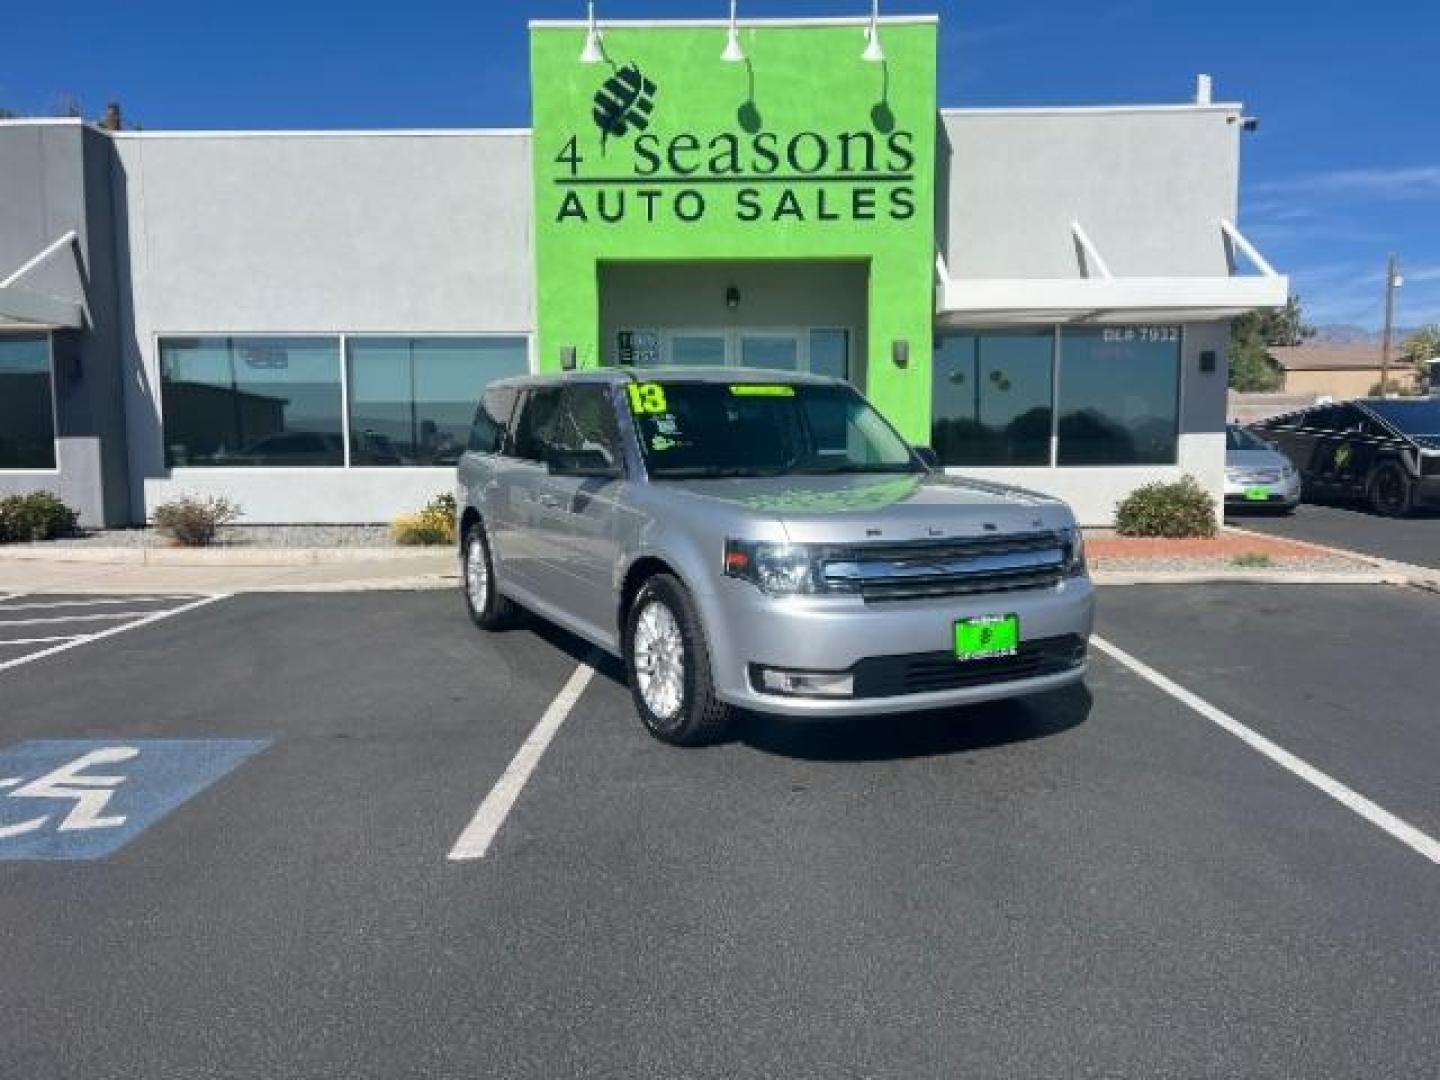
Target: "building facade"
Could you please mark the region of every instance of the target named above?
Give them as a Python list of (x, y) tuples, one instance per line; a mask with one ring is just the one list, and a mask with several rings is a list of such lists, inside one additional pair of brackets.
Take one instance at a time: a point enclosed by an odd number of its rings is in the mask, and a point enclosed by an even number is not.
[(1227, 322), (1243, 310), (1284, 304), (1287, 286), (1235, 229), (1242, 109), (1236, 104), (984, 110), (936, 107), (937, 21), (929, 18), (881, 19), (873, 55), (867, 20), (741, 21), (734, 35), (743, 58), (728, 60), (725, 22), (601, 23), (531, 24), (531, 129), (353, 132), (104, 132), (73, 120), (0, 122), (0, 448), (0, 492), (54, 489), (94, 524), (141, 523), (158, 504), (183, 493), (234, 498), (250, 522), (380, 522), (446, 489), (478, 397), (489, 380), (524, 371), (612, 364), (741, 364), (841, 374), (862, 388), (912, 442), (933, 446), (947, 468), (1063, 495), (1087, 523), (1108, 523), (1117, 499), (1141, 483), (1191, 474), (1218, 494), (1223, 481)]

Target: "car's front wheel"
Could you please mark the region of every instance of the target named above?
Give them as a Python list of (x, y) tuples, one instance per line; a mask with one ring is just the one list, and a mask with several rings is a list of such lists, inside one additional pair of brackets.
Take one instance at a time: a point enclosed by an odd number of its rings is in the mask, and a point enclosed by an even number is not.
[(461, 558), (461, 582), (470, 618), (481, 628), (492, 631), (504, 629), (513, 623), (516, 612), (514, 603), (502, 596), (496, 586), (493, 562), (487, 537), (482, 522), (471, 523), (465, 534)]
[(1413, 486), (1409, 477), (1399, 463), (1392, 461), (1383, 464), (1376, 470), (1370, 481), (1368, 488), (1369, 501), (1372, 508), (1378, 514), (1389, 517), (1404, 517), (1410, 513), (1413, 503)]
[(716, 697), (708, 653), (697, 609), (685, 586), (672, 575), (662, 574), (650, 578), (641, 588), (626, 619), (624, 645), (625, 661), (634, 704), (648, 730), (658, 739), (675, 745), (694, 746), (717, 741), (725, 736), (731, 721), (731, 709)]

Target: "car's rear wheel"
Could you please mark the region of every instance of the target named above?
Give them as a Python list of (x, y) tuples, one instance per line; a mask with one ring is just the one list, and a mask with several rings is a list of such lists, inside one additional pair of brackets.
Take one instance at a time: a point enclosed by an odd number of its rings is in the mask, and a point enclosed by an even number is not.
[(467, 609), (473, 622), (485, 630), (495, 631), (505, 629), (514, 622), (517, 607), (501, 594), (496, 586), (493, 562), (487, 537), (482, 523), (477, 521), (471, 524), (467, 530), (462, 548), (461, 584), (465, 596)]
[(695, 604), (682, 583), (670, 574), (659, 574), (647, 580), (639, 591), (626, 620), (624, 640), (625, 664), (635, 706), (645, 726), (656, 738), (675, 745), (690, 746), (706, 744), (723, 738), (731, 723), (731, 709), (716, 697), (707, 646)]
[(1389, 517), (1403, 517), (1409, 514), (1413, 505), (1413, 485), (1409, 477), (1399, 463), (1391, 461), (1381, 464), (1372, 476), (1367, 489), (1370, 505), (1377, 514)]

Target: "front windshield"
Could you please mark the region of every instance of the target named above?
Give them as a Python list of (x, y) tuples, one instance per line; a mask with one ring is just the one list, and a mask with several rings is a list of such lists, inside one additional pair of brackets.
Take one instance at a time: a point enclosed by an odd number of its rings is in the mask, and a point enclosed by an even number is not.
[(1246, 429), (1237, 425), (1229, 425), (1227, 429), (1227, 449), (1234, 450), (1261, 450), (1270, 449), (1269, 445), (1262, 439)]
[(632, 383), (626, 390), (650, 477), (665, 478), (923, 471), (923, 467), (888, 423), (854, 389), (840, 385), (679, 381)]
[(1390, 399), (1367, 402), (1370, 408), (1403, 434), (1432, 437), (1440, 436), (1440, 399), (1426, 398), (1408, 400)]

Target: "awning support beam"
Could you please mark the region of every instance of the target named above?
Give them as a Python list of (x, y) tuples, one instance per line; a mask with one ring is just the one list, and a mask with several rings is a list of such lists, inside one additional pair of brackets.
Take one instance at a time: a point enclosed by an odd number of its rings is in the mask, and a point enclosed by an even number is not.
[(1268, 262), (1229, 219), (1221, 219), (1220, 227), (1228, 245), (1232, 250), (1230, 260), (1233, 268), (1233, 249), (1238, 248), (1265, 277), (1275, 278), (1280, 276)]
[(1081, 269), (1085, 277), (1097, 277), (1103, 279), (1112, 279), (1113, 276), (1105, 261), (1078, 221), (1071, 221), (1071, 231), (1080, 255)]
[(63, 250), (69, 249), (74, 258), (79, 280), (83, 282), (84, 278), (77, 243), (79, 234), (72, 228), (31, 258), (0, 282), (0, 317), (20, 323), (44, 325), (56, 328), (75, 329), (82, 327), (88, 316), (84, 303), (45, 295), (16, 287), (16, 283)]

